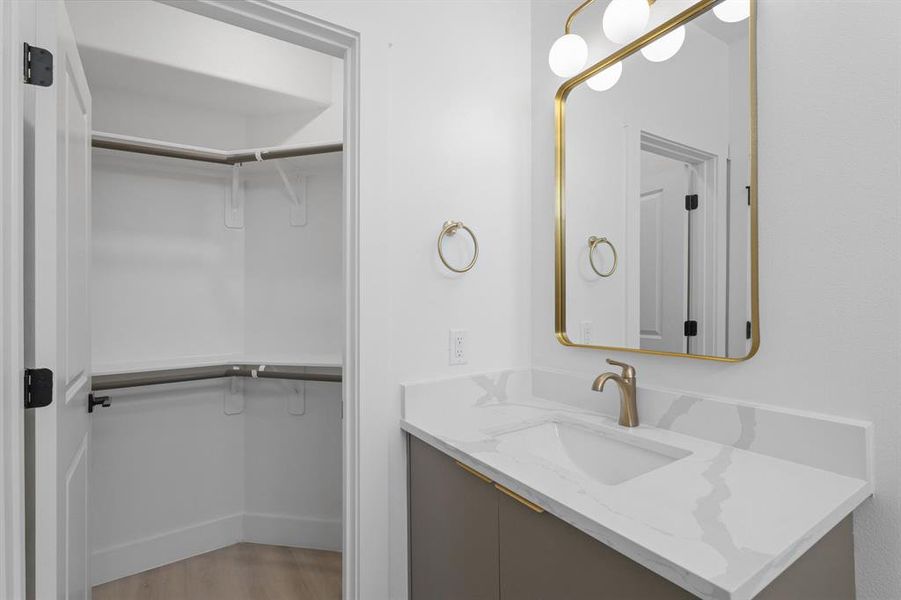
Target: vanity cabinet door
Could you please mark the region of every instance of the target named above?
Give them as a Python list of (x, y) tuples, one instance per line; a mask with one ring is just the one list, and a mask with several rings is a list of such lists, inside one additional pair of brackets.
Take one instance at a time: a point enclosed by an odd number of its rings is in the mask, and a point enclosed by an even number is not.
[(688, 600), (695, 596), (548, 513), (540, 513), (505, 495), (499, 495), (500, 569), (501, 600)]
[(449, 457), (411, 436), (410, 441), (410, 513), (410, 544), (411, 600), (497, 600), (499, 596), (498, 567), (498, 495), (491, 483), (460, 467)]

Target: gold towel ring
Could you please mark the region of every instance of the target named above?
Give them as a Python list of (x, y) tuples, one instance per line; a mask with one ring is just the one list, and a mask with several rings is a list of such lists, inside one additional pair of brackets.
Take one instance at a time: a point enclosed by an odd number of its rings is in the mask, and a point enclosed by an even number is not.
[[(450, 270), (457, 273), (465, 273), (473, 268), (477, 260), (479, 252), (479, 247), (477, 239), (472, 230), (460, 221), (446, 221), (438, 237), (437, 244), (438, 254), (443, 264)], [(472, 238), (474, 249), (472, 260), (465, 267), (461, 268), (454, 267), (449, 263), (444, 255), (442, 245), (445, 236), (454, 236), (459, 229), (465, 230)]]
[[(589, 253), (589, 259), (592, 270), (598, 275), (603, 278), (609, 277), (616, 271), (618, 260), (617, 252), (613, 244), (606, 237), (600, 237), (592, 236), (588, 239)], [(608, 245), (612, 252), (613, 256), (613, 264), (609, 271), (605, 273), (600, 272), (597, 268), (594, 261), (594, 251), (597, 246), (603, 244)]]

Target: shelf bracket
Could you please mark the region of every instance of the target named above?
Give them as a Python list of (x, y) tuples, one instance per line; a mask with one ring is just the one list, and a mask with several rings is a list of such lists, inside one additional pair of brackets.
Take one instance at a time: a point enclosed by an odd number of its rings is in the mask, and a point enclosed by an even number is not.
[[(307, 223), (306, 176), (300, 175), (298, 183), (296, 187), (284, 170), (279, 161), (274, 161), (274, 165), (280, 176), (291, 201), (290, 210), (290, 225), (293, 227), (305, 226)], [(258, 160), (262, 160), (261, 154), (258, 151), (257, 156)]]
[(226, 227), (233, 229), (242, 229), (244, 226), (244, 200), (243, 185), (240, 179), (240, 164), (232, 165), (231, 190), (227, 200), (225, 210), (225, 221)]
[(232, 377), (229, 384), (229, 388), (224, 393), (223, 411), (225, 415), (234, 415), (241, 414), (244, 410), (245, 406), (244, 387), (244, 381), (237, 377)]
[(305, 394), (306, 388), (305, 382), (297, 381), (299, 382), (287, 382), (288, 389), (286, 399), (286, 409), (289, 415), (300, 416), (306, 414), (306, 398)]

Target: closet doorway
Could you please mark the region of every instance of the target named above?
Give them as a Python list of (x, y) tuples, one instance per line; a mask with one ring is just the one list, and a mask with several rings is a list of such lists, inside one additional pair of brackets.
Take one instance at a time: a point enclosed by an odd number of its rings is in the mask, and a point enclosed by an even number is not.
[(358, 35), (270, 3), (73, 0), (69, 2), (35, 2), (34, 38), (55, 55), (55, 83), (35, 93), (33, 181), (26, 180), (26, 197), (33, 195), (25, 280), (34, 292), (34, 306), (26, 309), (26, 362), (54, 372), (54, 402), (26, 413), (28, 522), (29, 596), (117, 598), (335, 598), (356, 596), (357, 381)]

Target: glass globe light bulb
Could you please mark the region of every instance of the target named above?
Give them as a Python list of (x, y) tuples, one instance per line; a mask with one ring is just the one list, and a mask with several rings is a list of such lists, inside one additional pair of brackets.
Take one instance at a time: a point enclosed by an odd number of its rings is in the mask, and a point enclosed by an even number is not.
[(617, 62), (599, 73), (588, 79), (587, 84), (592, 90), (601, 92), (611, 89), (618, 81), (622, 74), (623, 67), (621, 62)]
[(575, 34), (566, 34), (557, 39), (552, 46), (548, 58), (549, 65), (554, 74), (560, 77), (570, 77), (580, 72), (586, 64), (588, 55), (588, 46), (583, 38)]
[(646, 59), (652, 62), (662, 62), (671, 58), (679, 51), (683, 44), (686, 36), (685, 26), (681, 26), (670, 32), (641, 49), (641, 52)]
[(606, 37), (615, 43), (622, 44), (628, 43), (640, 35), (647, 26), (650, 15), (650, 8), (647, 0), (611, 0), (603, 15), (602, 27)]
[(750, 0), (726, 0), (723, 2), (713, 7), (713, 11), (716, 17), (727, 23), (737, 23), (750, 17)]

